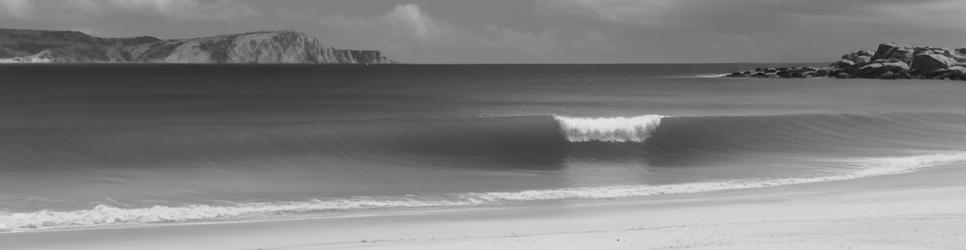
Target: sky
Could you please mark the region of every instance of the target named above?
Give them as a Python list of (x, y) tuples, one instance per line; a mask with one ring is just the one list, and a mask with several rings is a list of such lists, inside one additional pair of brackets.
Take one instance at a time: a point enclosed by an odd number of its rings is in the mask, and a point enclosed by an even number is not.
[(0, 28), (74, 30), (104, 37), (122, 37), (150, 35), (162, 38), (183, 38), (266, 30), (296, 30), (312, 35), (337, 48), (381, 50), (394, 60), (411, 63), (694, 63), (717, 62), (823, 62), (835, 60), (842, 54), (861, 49), (874, 50), (877, 44), (885, 42), (919, 46), (966, 47), (966, 0), (0, 0)]

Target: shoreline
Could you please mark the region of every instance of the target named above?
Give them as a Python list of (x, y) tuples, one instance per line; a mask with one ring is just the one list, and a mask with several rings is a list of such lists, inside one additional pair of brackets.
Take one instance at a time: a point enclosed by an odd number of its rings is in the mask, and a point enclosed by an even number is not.
[[(10, 214), (8, 220), (0, 222), (1, 233), (11, 233), (48, 232), (86, 230), (143, 228), (184, 225), (188, 226), (197, 225), (249, 223), (339, 218), (344, 217), (363, 217), (405, 213), (412, 211), (460, 210), (470, 208), (483, 209), (503, 207), (528, 207), (543, 204), (555, 204), (590, 203), (618, 199), (647, 199), (660, 200), (670, 197), (705, 194), (712, 195), (718, 192), (748, 190), (808, 184), (845, 181), (880, 176), (897, 175), (966, 162), (966, 152), (951, 151), (943, 153), (923, 154), (901, 157), (875, 158), (856, 158), (855, 163), (862, 167), (829, 175), (793, 177), (754, 178), (659, 185), (627, 185), (592, 187), (580, 187), (500, 192), (464, 193), (440, 200), (426, 200), (404, 196), (399, 200), (375, 197), (356, 197), (332, 200), (245, 203), (234, 206), (192, 205), (180, 206), (158, 206), (142, 208), (119, 208), (101, 204), (91, 209), (64, 211), (44, 211)], [(343, 203), (358, 204), (360, 209), (338, 209)], [(365, 207), (366, 203), (373, 207)]]
[[(358, 216), (296, 219), (280, 221), (164, 225), (142, 227), (10, 233), (0, 234), (0, 249), (121, 249), (130, 248), (161, 249), (340, 249), (348, 248), (385, 249), (491, 249), (495, 246), (512, 249), (554, 248), (577, 249), (600, 248), (642, 248), (699, 247), (703, 244), (723, 244), (741, 249), (837, 246), (852, 246), (880, 249), (908, 249), (913, 245), (884, 241), (854, 241), (861, 238), (878, 237), (871, 233), (877, 228), (916, 228), (921, 233), (904, 236), (903, 242), (929, 242), (943, 246), (966, 247), (966, 241), (948, 237), (950, 233), (966, 231), (966, 200), (959, 198), (966, 190), (966, 167), (950, 166), (910, 173), (833, 182), (815, 183), (753, 189), (621, 199), (584, 201), (563, 201), (503, 207), (452, 208), (396, 211), (387, 211), (371, 216)], [(840, 238), (824, 246), (815, 235), (838, 234)], [(879, 237), (896, 237), (908, 230), (891, 230)], [(746, 235), (726, 241), (720, 237), (730, 234)], [(797, 241), (798, 245), (774, 245)]]

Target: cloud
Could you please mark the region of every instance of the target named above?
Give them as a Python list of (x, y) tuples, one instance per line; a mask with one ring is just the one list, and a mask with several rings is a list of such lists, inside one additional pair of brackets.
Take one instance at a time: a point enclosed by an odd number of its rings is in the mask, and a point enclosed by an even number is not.
[(399, 5), (381, 17), (381, 21), (390, 25), (397, 29), (401, 30), (405, 34), (419, 40), (428, 41), (438, 39), (447, 33), (451, 32), (451, 28), (447, 24), (438, 22), (421, 11), (419, 7), (413, 4), (406, 4), (404, 5)]
[(609, 37), (595, 30), (587, 30), (586, 32), (575, 40), (574, 45), (578, 48), (595, 51), (609, 51), (614, 50), (616, 46)]
[(0, 0), (0, 18), (18, 18), (16, 19), (26, 18), (26, 13), (32, 11), (32, 0)]
[[(643, 26), (653, 26), (702, 29), (715, 28), (728, 31), (768, 28), (788, 28), (783, 25), (796, 25), (815, 17), (824, 18), (824, 22), (839, 22), (846, 24), (859, 20), (870, 22), (921, 24), (961, 23), (965, 21), (966, 1), (956, 0), (923, 0), (917, 1), (895, 0), (851, 0), (847, 1), (833, 0), (536, 0), (537, 7), (545, 13), (579, 15), (615, 23)], [(946, 10), (956, 10), (946, 12), (930, 6), (944, 6)]]
[(846, 1), (836, 0), (534, 0), (537, 11), (545, 16), (581, 20), (619, 30), (624, 38), (632, 37), (650, 60), (682, 60), (761, 61), (785, 61), (790, 60), (813, 61), (823, 60), (851, 50), (867, 48), (881, 42), (893, 42), (905, 44), (926, 44), (936, 46), (959, 46), (966, 37), (966, 0), (850, 0)]
[(479, 33), (476, 39), (481, 44), (487, 47), (501, 49), (512, 50), (532, 55), (551, 54), (562, 45), (556, 31), (552, 29), (547, 29), (537, 32), (528, 32), (518, 31), (513, 29), (495, 26), (489, 26)]
[(654, 24), (660, 21), (661, 12), (672, 6), (673, 1), (669, 0), (536, 0), (538, 8), (542, 9), (548, 12), (559, 12), (590, 16), (613, 22), (622, 22), (642, 24)]
[(87, 19), (108, 17), (114, 15), (131, 14), (141, 16), (152, 16), (175, 20), (234, 20), (259, 15), (257, 11), (247, 4), (229, 0), (48, 0), (38, 1), (16, 0), (0, 0), (0, 18), (10, 18), (26, 20), (33, 19)]
[(525, 31), (493, 25), (488, 25), (481, 27), (470, 27), (455, 25), (431, 16), (415, 4), (404, 4), (396, 6), (383, 15), (369, 18), (351, 18), (336, 14), (321, 19), (320, 23), (335, 34), (340, 34), (352, 43), (378, 48), (397, 54), (412, 54), (414, 49), (446, 49), (487, 53), (491, 56), (502, 55), (512, 57), (550, 55), (562, 49), (585, 49), (590, 50), (611, 49), (613, 46), (604, 34), (593, 31), (575, 35), (563, 34), (552, 28), (547, 28), (534, 31)]
[(350, 33), (356, 36), (376, 36), (402, 43), (418, 42), (429, 43), (439, 42), (444, 38), (450, 38), (456, 35), (454, 29), (449, 24), (437, 21), (422, 11), (417, 5), (412, 4), (396, 5), (392, 10), (382, 15), (371, 19), (359, 18), (348, 18), (339, 14), (326, 17), (320, 21), (323, 25), (333, 30), (345, 33)]

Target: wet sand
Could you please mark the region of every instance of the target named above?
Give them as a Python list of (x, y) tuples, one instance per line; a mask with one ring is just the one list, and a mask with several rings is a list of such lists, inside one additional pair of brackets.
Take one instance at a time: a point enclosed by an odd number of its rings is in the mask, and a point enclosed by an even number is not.
[(551, 202), (520, 206), (392, 211), (346, 214), (339, 218), (321, 218), (265, 222), (155, 226), (145, 227), (0, 234), (0, 249), (966, 249), (966, 167), (955, 166), (927, 170), (909, 174), (875, 177), (846, 181), (684, 195), (672, 195), (630, 199), (586, 201)]

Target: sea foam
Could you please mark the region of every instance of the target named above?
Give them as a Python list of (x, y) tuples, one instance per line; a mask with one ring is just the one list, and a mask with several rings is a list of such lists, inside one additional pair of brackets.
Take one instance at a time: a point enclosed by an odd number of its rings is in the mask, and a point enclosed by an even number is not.
[(607, 142), (633, 142), (642, 143), (653, 134), (660, 124), (663, 116), (659, 115), (643, 115), (645, 116), (629, 117), (595, 118), (565, 117), (567, 116), (553, 116), (559, 124), (562, 132), (570, 142), (588, 142), (592, 141)]
[(901, 157), (854, 159), (842, 161), (843, 171), (822, 176), (786, 178), (757, 178), (689, 183), (662, 185), (632, 185), (593, 187), (582, 187), (506, 192), (488, 192), (430, 195), (413, 195), (389, 197), (357, 197), (341, 199), (324, 199), (284, 202), (252, 202), (218, 206), (212, 205), (158, 206), (143, 208), (122, 208), (106, 205), (99, 205), (91, 209), (70, 211), (57, 211), (43, 210), (34, 212), (18, 213), (0, 212), (0, 231), (25, 231), (41, 229), (58, 229), (96, 227), (100, 226), (215, 221), (227, 221), (268, 218), (317, 212), (358, 210), (363, 209), (392, 209), (438, 207), (457, 207), (487, 205), (514, 202), (579, 199), (601, 199), (638, 197), (669, 194), (685, 194), (716, 191), (749, 189), (778, 186), (848, 180), (867, 177), (907, 173), (927, 168), (966, 163), (966, 151)]

